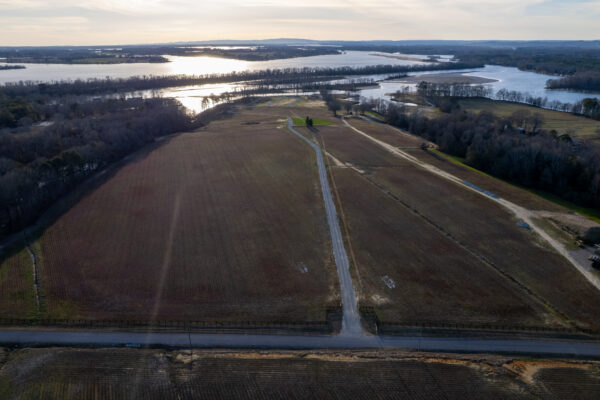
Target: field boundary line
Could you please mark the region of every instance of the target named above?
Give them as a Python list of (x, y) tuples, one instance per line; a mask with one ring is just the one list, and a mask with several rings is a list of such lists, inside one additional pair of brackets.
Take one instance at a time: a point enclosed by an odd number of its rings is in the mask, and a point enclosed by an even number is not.
[(311, 146), (316, 153), (317, 165), (327, 220), (329, 226), (332, 243), (332, 248), (337, 269), (340, 287), (340, 292), (342, 300), (343, 317), (341, 334), (348, 336), (359, 336), (363, 335), (363, 330), (358, 309), (358, 304), (350, 273), (349, 260), (344, 245), (335, 205), (329, 184), (321, 147), (304, 136), (294, 129), (292, 118), (288, 116), (288, 130), (295, 135)]
[(40, 294), (38, 274), (38, 263), (37, 258), (34, 251), (31, 246), (31, 244), (24, 233), (24, 246), (31, 259), (32, 263), (32, 269), (34, 292), (37, 312), (39, 313), (41, 311), (40, 300)]
[(416, 216), (422, 219), (442, 235), (446, 237), (469, 254), (492, 269), (495, 273), (499, 274), (502, 278), (516, 285), (521, 290), (530, 296), (542, 306), (546, 308), (549, 312), (574, 328), (578, 329), (574, 322), (565, 314), (556, 308), (544, 298), (526, 285), (499, 267), (491, 260), (475, 251), (448, 232), (425, 215), (421, 213), (418, 209), (399, 198), (392, 193), (384, 186), (376, 182), (368, 177), (364, 176), (363, 178), (378, 189), (384, 194), (388, 196), (403, 206)]
[(376, 143), (391, 153), (404, 159), (434, 174), (459, 185), (463, 188), (467, 189), (499, 204), (529, 225), (535, 233), (539, 235), (544, 240), (559, 254), (572, 264), (583, 277), (597, 289), (600, 290), (600, 279), (573, 258), (562, 244), (555, 240), (536, 224), (533, 220), (531, 212), (523, 207), (502, 198), (494, 198), (470, 186), (465, 184), (463, 180), (430, 164), (426, 163), (391, 145), (373, 137), (358, 129), (353, 126), (344, 119), (342, 119), (343, 123), (352, 130)]

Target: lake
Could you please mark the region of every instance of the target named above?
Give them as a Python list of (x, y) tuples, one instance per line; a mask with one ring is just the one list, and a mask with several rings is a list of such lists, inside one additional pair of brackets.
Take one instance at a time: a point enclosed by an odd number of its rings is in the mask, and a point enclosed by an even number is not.
[[(530, 94), (535, 97), (547, 97), (550, 101), (557, 100), (563, 103), (574, 103), (586, 97), (600, 97), (600, 94), (596, 93), (581, 92), (565, 90), (549, 90), (545, 88), (547, 80), (558, 78), (555, 76), (523, 71), (516, 68), (493, 65), (488, 65), (483, 68), (451, 71), (443, 71), (448, 72), (458, 73), (462, 72), (466, 75), (477, 76), (485, 78), (496, 79), (498, 82), (487, 83), (483, 85), (493, 88), (494, 93), (501, 89), (506, 89), (512, 91), (517, 91)], [(361, 95), (367, 97), (390, 99), (388, 95), (397, 91), (406, 86), (414, 87), (416, 85), (407, 83), (395, 82), (380, 82), (380, 87), (361, 91)], [(418, 75), (439, 73), (441, 71), (427, 71)]]
[[(27, 69), (0, 71), (0, 83), (24, 81), (47, 81), (99, 78), (123, 78), (146, 75), (200, 75), (236, 72), (250, 70), (314, 67), (340, 67), (344, 66), (359, 67), (374, 65), (415, 65), (423, 62), (378, 56), (374, 52), (348, 51), (338, 55), (328, 55), (265, 61), (249, 61), (228, 59), (213, 57), (169, 57), (170, 63), (149, 63), (85, 65), (51, 64), (24, 64)], [(489, 65), (483, 68), (459, 71), (471, 75), (499, 80), (488, 85), (493, 88), (494, 92), (503, 88), (527, 93), (566, 103), (573, 103), (595, 94), (562, 90), (545, 90), (546, 81), (555, 77), (547, 75), (521, 71), (516, 68)], [(179, 99), (185, 106), (195, 111), (200, 111), (203, 97), (232, 90), (240, 85), (234, 84), (217, 84), (158, 90), (162, 95)], [(387, 95), (409, 85), (405, 83), (380, 82), (380, 87), (361, 90), (361, 96), (390, 99)], [(413, 58), (426, 58), (418, 55), (404, 55)], [(446, 62), (449, 56), (444, 56)]]
[(204, 56), (198, 57), (184, 57), (166, 56), (171, 62), (165, 63), (96, 64), (75, 65), (71, 64), (18, 64), (25, 65), (27, 69), (0, 71), (0, 84), (9, 82), (28, 81), (49, 81), (97, 78), (125, 78), (133, 76), (154, 75), (177, 75), (181, 74), (190, 75), (221, 74), (250, 70), (314, 67), (340, 67), (345, 66), (358, 67), (374, 65), (408, 65), (421, 64), (420, 62), (395, 59), (371, 55), (372, 52), (354, 51), (350, 51), (337, 55), (326, 55), (265, 61), (247, 61)]

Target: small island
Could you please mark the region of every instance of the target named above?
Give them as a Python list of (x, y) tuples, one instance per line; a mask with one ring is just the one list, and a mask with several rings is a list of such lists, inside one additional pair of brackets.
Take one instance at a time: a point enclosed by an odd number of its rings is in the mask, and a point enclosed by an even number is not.
[(22, 65), (13, 65), (7, 64), (5, 65), (0, 65), (0, 70), (10, 70), (21, 69), (25, 69), (26, 67)]

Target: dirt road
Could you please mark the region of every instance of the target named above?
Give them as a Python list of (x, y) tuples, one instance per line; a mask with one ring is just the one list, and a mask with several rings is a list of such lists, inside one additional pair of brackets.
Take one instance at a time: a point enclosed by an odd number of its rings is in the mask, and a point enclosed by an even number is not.
[(355, 292), (350, 274), (348, 257), (344, 247), (343, 240), (335, 206), (329, 185), (328, 179), (322, 152), (320, 147), (306, 138), (294, 129), (292, 119), (288, 116), (288, 129), (308, 144), (315, 150), (320, 181), (327, 219), (330, 230), (333, 252), (339, 279), (343, 310), (342, 335), (351, 336), (362, 335), (362, 330)]

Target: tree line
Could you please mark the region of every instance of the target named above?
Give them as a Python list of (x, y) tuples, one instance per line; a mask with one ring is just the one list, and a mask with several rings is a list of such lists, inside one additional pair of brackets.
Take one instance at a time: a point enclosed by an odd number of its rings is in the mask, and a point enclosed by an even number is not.
[(438, 118), (430, 119), (417, 114), (406, 113), (404, 107), (386, 103), (378, 111), (383, 114), (387, 122), (437, 144), (443, 152), (463, 158), (468, 165), (498, 177), (529, 188), (539, 189), (586, 207), (600, 208), (600, 154), (595, 147), (575, 142), (567, 135), (560, 135), (540, 129), (540, 117), (533, 115), (525, 116), (521, 113), (516, 113), (509, 117), (500, 117), (488, 112), (475, 113), (457, 110)]
[(0, 130), (0, 208), (0, 236), (20, 230), (32, 222), (55, 201), (66, 194), (78, 183), (95, 172), (131, 153), (160, 136), (191, 129), (195, 126), (195, 119), (174, 99), (138, 99), (100, 100), (56, 106), (54, 119), (46, 126)]
[(546, 85), (548, 89), (569, 89), (585, 91), (600, 91), (600, 72), (595, 72), (587, 71), (564, 77), (557, 79), (551, 79), (547, 81)]
[(433, 70), (446, 70), (482, 67), (480, 64), (454, 63), (413, 65), (378, 65), (355, 68), (351, 67), (321, 68), (293, 68), (235, 72), (223, 74), (156, 76), (141, 76), (117, 79), (108, 78), (104, 79), (68, 80), (49, 82), (21, 82), (7, 83), (0, 87), (0, 93), (10, 96), (49, 95), (53, 96), (74, 95), (89, 95), (107, 93), (129, 92), (183, 86), (220, 83), (230, 83), (260, 80), (263, 83), (271, 84), (281, 82), (302, 82), (320, 80), (315, 78), (342, 78), (348, 76), (390, 74), (415, 72)]

